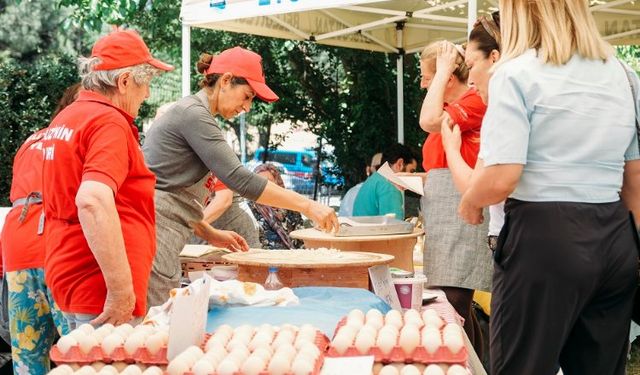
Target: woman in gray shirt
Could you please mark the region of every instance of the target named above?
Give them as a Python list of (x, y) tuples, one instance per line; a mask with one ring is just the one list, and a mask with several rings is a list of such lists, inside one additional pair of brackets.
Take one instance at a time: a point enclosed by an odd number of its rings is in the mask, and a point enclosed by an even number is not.
[(149, 282), (148, 307), (162, 304), (168, 297), (171, 289), (179, 286), (181, 272), (179, 253), (193, 233), (214, 244), (245, 248), (247, 243), (228, 232), (215, 230), (203, 219), (202, 206), (214, 185), (212, 173), (228, 187), (244, 197), (266, 205), (294, 210), (302, 213), (314, 221), (319, 228), (330, 231), (338, 228), (337, 217), (333, 209), (306, 198), (292, 191), (284, 189), (245, 169), (225, 140), (221, 131), (214, 118), (216, 114), (228, 120), (242, 112), (249, 112), (254, 96), (266, 102), (276, 101), (279, 97), (265, 84), (260, 55), (236, 46), (215, 56), (203, 54), (197, 64), (198, 71), (206, 76), (200, 83), (202, 89), (196, 94), (181, 99), (158, 119), (147, 135), (143, 148), (146, 162), (157, 178), (155, 199), (156, 207), (157, 249)]

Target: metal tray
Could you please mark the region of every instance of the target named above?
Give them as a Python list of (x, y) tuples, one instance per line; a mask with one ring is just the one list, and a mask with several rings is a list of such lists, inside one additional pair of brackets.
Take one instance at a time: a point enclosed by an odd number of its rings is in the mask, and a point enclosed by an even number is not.
[(413, 232), (414, 228), (414, 224), (407, 222), (388, 216), (360, 216), (356, 217), (351, 216), (347, 217), (339, 217), (340, 229), (335, 235), (339, 237), (364, 236), (370, 236), (396, 234), (408, 234)]

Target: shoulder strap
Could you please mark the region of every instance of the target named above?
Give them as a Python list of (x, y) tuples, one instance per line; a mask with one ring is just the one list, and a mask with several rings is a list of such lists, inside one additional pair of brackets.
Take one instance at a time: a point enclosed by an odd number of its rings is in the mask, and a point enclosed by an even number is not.
[(632, 94), (636, 116), (635, 117), (636, 130), (638, 137), (639, 148), (640, 146), (640, 114), (638, 111), (638, 107), (640, 103), (638, 101), (638, 89), (640, 85), (640, 81), (636, 73), (629, 67), (620, 60), (618, 59), (619, 64), (622, 66), (627, 78)]

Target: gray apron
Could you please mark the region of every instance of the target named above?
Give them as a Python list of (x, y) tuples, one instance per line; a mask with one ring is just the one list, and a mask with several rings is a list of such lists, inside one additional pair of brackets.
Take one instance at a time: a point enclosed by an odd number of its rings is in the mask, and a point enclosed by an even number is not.
[(210, 192), (205, 186), (206, 181), (212, 175), (208, 172), (201, 180), (189, 187), (176, 189), (171, 191), (155, 190), (156, 226), (156, 240), (157, 248), (150, 276), (148, 290), (147, 308), (163, 304), (169, 297), (170, 290), (180, 286), (181, 272), (181, 264), (179, 258), (179, 254), (187, 243), (194, 230), (189, 226), (189, 222), (197, 222), (203, 219), (202, 204)]
[(424, 195), (421, 202), (424, 221), (425, 234), (424, 259), (424, 271), (429, 285), (455, 287), (487, 291), (491, 291), (492, 272), (493, 268), (491, 253), (486, 244), (489, 218), (488, 210), (484, 210), (484, 223), (480, 225), (471, 225), (464, 223), (457, 213), (461, 197), (455, 186), (449, 168), (433, 169), (428, 172), (424, 190)]

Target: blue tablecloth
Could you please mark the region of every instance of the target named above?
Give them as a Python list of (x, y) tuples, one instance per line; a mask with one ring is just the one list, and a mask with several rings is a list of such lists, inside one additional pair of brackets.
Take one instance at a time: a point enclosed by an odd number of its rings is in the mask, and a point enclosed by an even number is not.
[(337, 323), (353, 309), (359, 309), (365, 312), (374, 307), (384, 313), (390, 310), (390, 306), (374, 294), (364, 289), (327, 287), (302, 287), (292, 289), (301, 302), (298, 306), (284, 307), (219, 307), (208, 312), (207, 332), (213, 332), (218, 325), (228, 324), (234, 327), (244, 324), (250, 324), (255, 326), (266, 323), (274, 325), (281, 325), (286, 323), (295, 325), (312, 324), (331, 338)]

